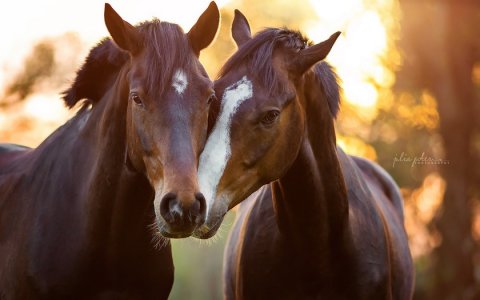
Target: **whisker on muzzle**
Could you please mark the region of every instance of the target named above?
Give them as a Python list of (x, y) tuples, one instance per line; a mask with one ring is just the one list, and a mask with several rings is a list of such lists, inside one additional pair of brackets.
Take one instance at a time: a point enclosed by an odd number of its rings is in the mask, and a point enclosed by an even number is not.
[(224, 221), (222, 223), (214, 236), (208, 239), (195, 239), (199, 245), (209, 247), (217, 243), (224, 238), (225, 235), (229, 233), (230, 229), (233, 224), (233, 220), (229, 220), (228, 222)]
[(194, 239), (197, 244), (202, 247), (210, 247), (217, 243), (221, 238), (222, 236), (218, 233), (212, 237), (208, 239), (198, 239), (196, 238)]
[(152, 236), (151, 241), (152, 244), (155, 250), (160, 250), (168, 245), (170, 241), (170, 239), (165, 237), (160, 233), (163, 228), (166, 225), (162, 225), (162, 228), (158, 229), (158, 225), (156, 221), (155, 220), (152, 224), (148, 225), (148, 230), (151, 231)]

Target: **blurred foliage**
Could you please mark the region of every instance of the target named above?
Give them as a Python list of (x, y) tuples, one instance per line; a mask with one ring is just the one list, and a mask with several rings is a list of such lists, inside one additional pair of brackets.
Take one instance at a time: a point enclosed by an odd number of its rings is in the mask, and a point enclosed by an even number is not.
[(316, 15), (309, 1), (305, 0), (292, 1), (286, 0), (265, 1), (243, 0), (232, 0), (228, 5), (221, 9), (221, 23), (219, 32), (217, 33), (217, 37), (212, 46), (202, 51), (200, 59), (205, 66), (211, 78), (216, 78), (217, 73), (221, 67), (236, 49), (236, 46), (231, 36), (231, 26), (234, 14), (234, 9), (238, 9), (248, 18), (251, 28), (252, 34), (266, 27), (281, 27), (286, 26), (293, 29), (299, 29), (309, 22), (315, 20)]
[[(480, 265), (478, 259), (479, 241), (475, 226), (478, 213), (475, 208), (480, 198), (480, 178), (479, 174), (480, 162), (478, 139), (480, 132), (480, 123), (477, 118), (480, 111), (480, 92), (475, 70), (480, 60), (480, 44), (478, 39), (480, 20), (480, 3), (475, 0), (465, 0), (461, 1), (449, 0), (439, 2), (399, 0), (403, 12), (402, 27), (402, 36), (399, 42), (399, 46), (403, 54), (404, 64), (397, 74), (396, 94), (408, 93), (416, 99), (424, 98), (426, 106), (430, 101), (430, 97), (436, 101), (436, 111), (439, 121), (431, 138), (426, 137), (427, 145), (439, 144), (443, 147), (424, 148), (432, 152), (440, 148), (442, 153), (436, 154), (448, 160), (449, 164), (440, 165), (438, 169), (446, 184), (444, 193), (435, 209), (434, 217), (427, 221), (426, 225), (430, 237), (435, 237), (437, 243), (421, 259), (417, 258), (417, 277), (422, 279), (417, 284), (416, 299), (480, 299)], [(428, 124), (437, 118), (433, 114), (427, 115), (424, 110), (417, 111), (410, 104), (408, 112), (401, 115), (411, 114), (414, 121), (411, 125), (414, 129), (418, 122)], [(410, 135), (411, 143), (415, 141), (416, 135)], [(407, 95), (406, 103), (412, 102)]]
[(54, 38), (46, 38), (41, 40), (36, 43), (24, 61), (23, 65), (6, 85), (3, 93), (0, 93), (0, 106), (6, 106), (16, 102), (24, 100), (36, 93), (47, 90), (56, 90), (64, 87), (68, 80), (65, 78), (71, 78), (77, 66), (83, 58), (83, 53), (86, 49), (77, 33), (66, 33), (62, 35)]
[(426, 93), (416, 95), (408, 93), (404, 93), (385, 99), (380, 99), (377, 117), (371, 122), (368, 141), (377, 151), (377, 160), (396, 180), (400, 187), (413, 188), (421, 185), (426, 175), (436, 170), (436, 166), (432, 165), (426, 165), (419, 167), (412, 168), (411, 164), (401, 164), (393, 165), (393, 159), (402, 155), (418, 156), (425, 152), (430, 157), (443, 157), (439, 137), (435, 134), (435, 130), (438, 126), (438, 115), (436, 108), (435, 100)]
[(173, 288), (171, 293), (169, 299), (174, 300), (194, 299), (197, 300), (210, 300), (223, 299), (223, 280), (222, 276), (223, 256), (223, 252), (227, 239), (230, 228), (234, 220), (235, 212), (231, 211), (226, 216), (219, 230), (215, 236), (208, 240), (197, 240), (192, 238), (180, 240), (173, 240), (172, 244), (175, 272), (175, 279)]
[(46, 41), (42, 41), (34, 46), (31, 54), (26, 58), (23, 69), (14, 79), (12, 84), (6, 89), (6, 97), (14, 96), (18, 99), (24, 99), (34, 91), (35, 85), (42, 78), (50, 77), (52, 74), (54, 63), (54, 48), (52, 44)]

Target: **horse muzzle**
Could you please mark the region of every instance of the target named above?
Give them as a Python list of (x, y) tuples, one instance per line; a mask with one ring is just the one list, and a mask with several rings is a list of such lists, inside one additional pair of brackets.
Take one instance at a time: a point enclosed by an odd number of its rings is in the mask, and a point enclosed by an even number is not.
[(168, 192), (161, 198), (159, 212), (161, 218), (157, 217), (160, 233), (164, 236), (170, 238), (182, 238), (190, 236), (194, 231), (205, 222), (206, 208), (205, 199), (202, 193), (178, 193)]

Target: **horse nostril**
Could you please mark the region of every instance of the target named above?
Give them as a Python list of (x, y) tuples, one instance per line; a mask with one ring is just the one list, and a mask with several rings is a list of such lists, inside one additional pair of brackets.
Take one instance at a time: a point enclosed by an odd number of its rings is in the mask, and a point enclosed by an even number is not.
[(170, 192), (166, 194), (165, 194), (161, 201), (160, 206), (160, 213), (167, 223), (173, 223), (175, 218), (174, 219), (174, 215), (172, 212), (179, 210), (174, 208), (177, 203), (176, 197), (177, 199), (177, 197), (175, 193)]
[(178, 228), (198, 225), (203, 222), (205, 218), (206, 202), (202, 193), (195, 193), (194, 198), (187, 198), (193, 194), (186, 194), (182, 197), (176, 193), (170, 192), (164, 195), (160, 203), (160, 213), (164, 220), (171, 226)]
[(199, 201), (197, 200), (191, 205), (190, 210), (190, 212), (192, 216), (198, 216), (200, 213), (201, 205)]
[(195, 192), (195, 198), (196, 200), (194, 205), (191, 209), (195, 208), (195, 215), (197, 216), (196, 221), (197, 223), (204, 219), (205, 218), (206, 206), (206, 202), (205, 198), (202, 193), (197, 192), (196, 194)]

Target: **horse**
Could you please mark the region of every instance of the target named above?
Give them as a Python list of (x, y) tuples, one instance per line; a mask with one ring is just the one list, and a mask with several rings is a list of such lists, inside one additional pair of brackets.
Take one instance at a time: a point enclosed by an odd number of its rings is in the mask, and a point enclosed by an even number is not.
[(197, 176), (198, 157), (205, 144), (210, 103), (215, 100), (213, 84), (198, 59), (200, 52), (212, 42), (219, 26), (219, 9), (213, 1), (186, 34), (178, 25), (154, 19), (135, 26), (123, 20), (109, 4), (105, 4), (104, 19), (111, 37), (103, 40), (91, 50), (69, 89), (62, 95), (67, 107), (80, 107), (76, 115), (54, 132), (35, 149), (3, 144), (0, 153), (0, 299), (167, 299), (173, 284), (173, 263), (169, 238), (188, 236), (205, 218), (205, 200), (198, 187)]
[(236, 9), (232, 29), (232, 34), (238, 48), (222, 68), (214, 84), (217, 95), (221, 102), (220, 110), (201, 156), (198, 171), (200, 188), (206, 198), (207, 214), (205, 223), (194, 231), (194, 237), (208, 238), (214, 235), (226, 212), (241, 202), (225, 251), (224, 264), (224, 294), (226, 299), (411, 299), (414, 279), (412, 259), (404, 226), (403, 200), (393, 179), (379, 166), (365, 159), (345, 154), (336, 144), (334, 121), (340, 105), (340, 89), (336, 75), (330, 65), (323, 61), (333, 46), (340, 33), (335, 33), (326, 40), (314, 45), (298, 32), (283, 28), (267, 28), (252, 37), (247, 19)]

